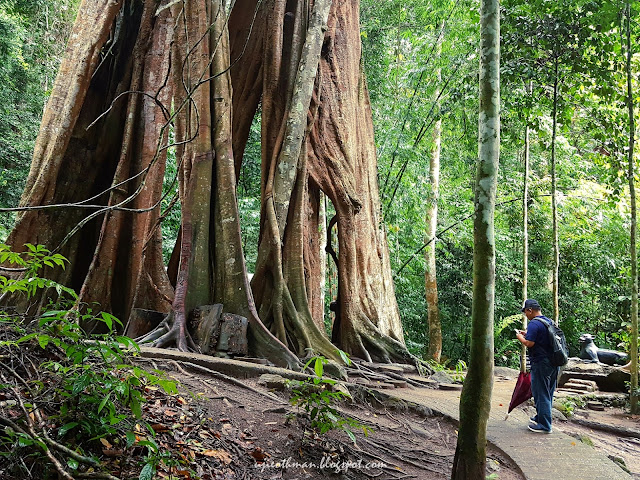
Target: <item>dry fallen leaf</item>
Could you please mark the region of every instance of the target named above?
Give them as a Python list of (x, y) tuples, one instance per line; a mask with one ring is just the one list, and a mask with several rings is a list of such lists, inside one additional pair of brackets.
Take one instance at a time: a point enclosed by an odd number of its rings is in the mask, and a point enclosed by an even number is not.
[(111, 449), (112, 448), (112, 444), (105, 438), (103, 437), (99, 439), (103, 446), (107, 449)]
[(233, 429), (232, 425), (230, 424), (226, 423), (222, 425), (222, 434), (225, 435), (229, 435), (232, 433)]
[(265, 452), (259, 447), (255, 448), (250, 454), (253, 458), (259, 461), (263, 461), (266, 458), (270, 456), (267, 452)]
[(119, 457), (125, 453), (122, 449), (115, 449), (103, 448), (102, 451), (103, 454), (108, 457)]
[(209, 449), (203, 451), (202, 454), (204, 456), (216, 458), (222, 462), (226, 465), (230, 464), (232, 460), (231, 455), (227, 451), (220, 449)]

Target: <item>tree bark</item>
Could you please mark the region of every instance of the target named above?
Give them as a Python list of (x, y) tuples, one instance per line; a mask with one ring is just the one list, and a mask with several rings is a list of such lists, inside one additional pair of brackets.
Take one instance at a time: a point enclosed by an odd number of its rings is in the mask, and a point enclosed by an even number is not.
[(499, 116), (500, 98), (500, 19), (499, 2), (495, 0), (483, 0), (481, 4), (480, 85), (479, 150), (475, 195), (472, 326), (470, 362), (460, 399), (460, 427), (451, 478), (455, 480), (480, 479), (486, 477), (486, 429), (490, 411), (493, 380), (493, 331), (495, 284), (495, 256), (494, 215), (500, 140), (500, 120)]
[(304, 228), (308, 187), (306, 171), (308, 115), (328, 13), (331, 3), (325, 0), (316, 2), (310, 16), (304, 3), (295, 4), (289, 12), (287, 2), (278, 0), (268, 5), (268, 29), (263, 46), (262, 145), (263, 166), (262, 171), (261, 228), (256, 270), (252, 283), (260, 317), (271, 332), (301, 358), (314, 351), (330, 358), (338, 359), (335, 349), (312, 318), (307, 297), (304, 266)]
[(627, 90), (626, 100), (629, 118), (628, 179), (629, 183), (631, 210), (630, 243), (631, 287), (631, 358), (630, 373), (631, 377), (630, 392), (630, 409), (632, 414), (638, 413), (638, 289), (637, 248), (637, 211), (635, 185), (635, 162), (634, 158), (635, 138), (635, 125), (632, 80), (631, 18), (631, 4), (627, 0), (624, 15), (626, 20), (625, 24), (626, 44), (626, 82)]
[(552, 129), (551, 152), (551, 180), (552, 184), (551, 188), (552, 216), (553, 248), (554, 262), (552, 295), (553, 297), (553, 321), (557, 326), (559, 323), (559, 263), (560, 259), (558, 225), (557, 200), (556, 150), (557, 124), (558, 89), (559, 89), (558, 66), (559, 59), (556, 56), (554, 66), (553, 104), (552, 111)]
[[(523, 263), (522, 286), (522, 291), (523, 303), (528, 297), (528, 266), (529, 244), (528, 226), (529, 216), (528, 201), (529, 203), (529, 179), (530, 157), (530, 133), (529, 118), (527, 117), (525, 121), (524, 156), (523, 189)], [(521, 348), (520, 368), (521, 372), (526, 372), (526, 363), (527, 349), (523, 344)], [(524, 312), (522, 315), (522, 329), (527, 330), (528, 320)], [(532, 82), (529, 81), (527, 87), (527, 93), (532, 96)]]
[[(108, 205), (117, 205), (132, 199), (131, 206), (151, 210), (137, 215), (117, 210), (107, 212), (104, 217), (99, 237), (88, 272), (79, 293), (78, 305), (99, 305), (101, 309), (108, 311), (119, 311), (123, 318), (128, 318), (140, 280), (152, 284), (158, 290), (149, 301), (155, 309), (168, 309), (167, 301), (172, 295), (163, 266), (158, 260), (162, 247), (155, 241), (155, 249), (149, 248), (146, 266), (152, 269), (143, 273), (143, 250), (147, 237), (157, 236), (156, 221), (159, 216), (159, 205), (166, 153), (161, 147), (160, 142), (168, 137), (166, 111), (153, 104), (150, 98), (143, 96), (137, 92), (154, 92), (168, 105), (171, 97), (170, 89), (163, 88), (168, 74), (168, 64), (158, 65), (156, 58), (159, 52), (168, 47), (172, 38), (168, 31), (169, 11), (165, 12), (156, 18), (156, 3), (145, 3), (142, 10), (139, 31), (131, 56), (132, 70), (128, 88), (131, 93), (127, 97), (123, 120), (124, 126), (120, 152), (111, 187)], [(120, 271), (131, 271), (123, 286), (121, 280), (115, 280)], [(164, 66), (151, 76), (145, 68), (153, 69)], [(137, 177), (142, 180), (138, 181), (129, 180)], [(87, 323), (86, 328), (95, 326)], [(115, 300), (117, 307), (111, 305)]]
[(338, 302), (338, 324), (334, 324), (333, 338), (338, 347), (354, 356), (368, 360), (415, 362), (406, 349), (393, 286), (386, 235), (383, 229), (377, 179), (375, 147), (370, 103), (362, 69), (358, 2), (335, 2), (332, 8), (321, 62), (318, 118), (312, 129), (309, 170), (311, 177), (331, 200), (336, 210), (338, 221)]
[(259, 319), (250, 290), (242, 248), (236, 190), (236, 164), (233, 153), (232, 130), (232, 92), (229, 55), (230, 49), (225, 9), (221, 3), (204, 1), (188, 2), (182, 14), (175, 13), (182, 21), (174, 52), (174, 64), (184, 66), (176, 71), (175, 82), (178, 86), (174, 103), (179, 105), (176, 120), (176, 139), (182, 146), (178, 150), (181, 160), (182, 230), (178, 279), (172, 311), (157, 331), (152, 332), (142, 340), (152, 340), (157, 347), (175, 343), (181, 351), (191, 347), (185, 321), (195, 306), (216, 303), (224, 304), (224, 312), (238, 314), (249, 319), (249, 346), (253, 354), (267, 357), (281, 366), (298, 367), (297, 359), (285, 346), (271, 335)]
[[(425, 217), (426, 229), (426, 241), (432, 240), (425, 249), (425, 290), (427, 306), (428, 330), (428, 343), (427, 358), (439, 363), (442, 349), (442, 334), (438, 303), (438, 292), (436, 268), (436, 243), (435, 239), (437, 230), (439, 190), (440, 162), (442, 126), (442, 121), (440, 117), (440, 97), (436, 91), (434, 95), (438, 117), (434, 125), (432, 137), (434, 142), (431, 150), (429, 174), (431, 191), (427, 198), (427, 209)], [(442, 48), (442, 37), (444, 30), (444, 20), (439, 26), (435, 55), (439, 59)], [(437, 84), (441, 83), (441, 70), (438, 66), (435, 71)]]
[[(153, 147), (143, 146), (148, 136), (157, 134), (158, 125), (166, 120), (159, 118), (155, 122), (141, 123), (142, 105), (149, 105), (139, 93), (144, 82), (152, 97), (157, 94), (158, 101), (165, 99), (160, 72), (153, 78), (144, 77), (142, 65), (151, 61), (150, 43), (155, 27), (167, 22), (166, 16), (154, 17), (155, 4), (136, 4), (121, 10), (121, 2), (109, 2), (99, 6), (93, 2), (83, 2), (52, 94), (45, 111), (21, 205), (37, 207), (57, 204), (61, 207), (29, 210), (22, 214), (8, 241), (17, 250), (26, 242), (43, 244), (64, 254), (72, 264), (66, 271), (46, 271), (45, 275), (80, 292), (80, 302), (110, 311), (123, 318), (127, 316), (141, 278), (152, 278), (161, 298), (171, 294), (163, 283), (164, 268), (152, 260), (154, 252), (150, 250), (149, 263), (131, 265), (137, 272), (125, 280), (116, 277), (128, 270), (130, 258), (140, 258), (139, 241), (131, 242), (131, 213), (113, 208), (117, 205), (148, 209), (156, 203), (152, 195), (140, 194), (147, 178), (163, 178), (162, 155), (157, 149), (157, 135)], [(100, 61), (102, 47), (109, 49), (109, 61)], [(140, 238), (147, 238), (153, 230), (136, 230)], [(162, 106), (154, 104), (156, 115), (163, 116)], [(47, 300), (45, 294), (34, 306), (38, 308)], [(142, 221), (150, 228), (153, 222)], [(151, 211), (144, 216), (157, 215)]]

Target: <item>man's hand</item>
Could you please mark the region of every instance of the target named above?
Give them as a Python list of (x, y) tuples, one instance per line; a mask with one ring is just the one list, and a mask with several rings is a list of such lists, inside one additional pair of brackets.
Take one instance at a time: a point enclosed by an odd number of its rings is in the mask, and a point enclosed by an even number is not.
[(516, 329), (516, 338), (524, 345), (529, 348), (532, 348), (535, 344), (535, 342), (527, 340), (525, 338), (526, 331)]

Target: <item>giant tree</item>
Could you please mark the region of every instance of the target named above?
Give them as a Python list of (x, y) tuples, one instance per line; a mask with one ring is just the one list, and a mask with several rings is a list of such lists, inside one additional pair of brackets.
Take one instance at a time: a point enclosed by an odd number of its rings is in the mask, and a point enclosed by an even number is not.
[[(194, 347), (187, 330), (187, 319), (195, 306), (222, 302), (226, 311), (248, 317), (250, 350), (282, 365), (293, 366), (311, 350), (337, 359), (335, 348), (317, 326), (320, 312), (310, 310), (311, 299), (323, 294), (319, 288), (318, 210), (321, 190), (331, 199), (337, 213), (339, 290), (333, 340), (338, 347), (363, 359), (415, 361), (406, 350), (392, 283), (385, 235), (381, 225), (370, 107), (360, 57), (358, 2), (335, 2), (330, 9), (327, 1), (293, 4), (282, 1), (236, 1), (228, 17), (225, 4), (208, 0), (177, 2), (124, 0), (103, 5), (83, 1), (53, 93), (46, 109), (22, 203), (23, 212), (8, 241), (17, 249), (29, 241), (60, 249), (71, 261), (71, 267), (55, 279), (80, 291), (79, 309), (95, 305), (126, 318), (135, 306), (168, 312), (162, 323), (144, 338), (158, 346), (175, 345), (182, 350)], [(250, 126), (259, 104), (262, 112), (262, 200), (260, 246), (252, 290), (249, 285), (242, 248), (235, 186)], [(174, 147), (179, 166), (178, 182), (182, 212), (181, 230), (173, 256), (179, 269), (169, 268), (175, 291), (162, 264), (159, 232), (161, 187), (166, 151)]]

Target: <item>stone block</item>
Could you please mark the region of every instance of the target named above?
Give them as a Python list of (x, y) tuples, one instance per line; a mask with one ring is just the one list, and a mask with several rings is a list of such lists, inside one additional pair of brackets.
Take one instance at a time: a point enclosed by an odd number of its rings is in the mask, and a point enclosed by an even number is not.
[(248, 322), (246, 318), (238, 315), (227, 313), (221, 315), (220, 337), (219, 337), (216, 349), (217, 351), (226, 352), (231, 355), (237, 355), (242, 356), (248, 354), (247, 331)]
[(191, 313), (189, 321), (189, 331), (192, 332), (195, 343), (199, 346), (202, 353), (207, 354), (213, 353), (218, 342), (220, 334), (220, 319), (222, 312), (223, 304), (215, 304), (213, 305), (204, 305), (194, 308)]
[(387, 382), (393, 384), (395, 388), (407, 388), (408, 385), (406, 381), (402, 380), (390, 380)]
[(577, 390), (587, 392), (593, 392), (595, 388), (591, 385), (577, 382), (570, 380), (568, 382), (564, 384), (562, 388), (569, 389)]
[(264, 374), (259, 377), (258, 384), (263, 385), (270, 389), (283, 390), (286, 384), (286, 380), (282, 376), (275, 374)]
[(441, 390), (453, 391), (458, 390), (462, 390), (462, 385), (460, 384), (454, 384), (440, 383), (438, 387)]

